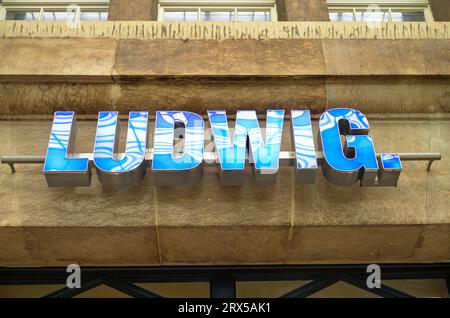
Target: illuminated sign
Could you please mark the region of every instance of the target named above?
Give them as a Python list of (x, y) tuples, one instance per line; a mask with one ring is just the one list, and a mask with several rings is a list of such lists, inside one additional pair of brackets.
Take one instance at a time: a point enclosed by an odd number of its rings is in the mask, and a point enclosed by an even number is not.
[[(44, 168), (47, 183), (51, 187), (89, 186), (92, 178), (91, 166), (95, 167), (100, 182), (106, 187), (125, 188), (139, 184), (150, 169), (156, 186), (172, 186), (193, 184), (202, 176), (202, 165), (208, 160), (216, 163), (222, 185), (240, 185), (244, 183), (244, 170), (247, 164), (251, 166), (256, 183), (273, 184), (276, 180), (280, 165), (281, 147), (285, 114), (284, 110), (267, 110), (265, 129), (261, 129), (256, 112), (248, 110), (237, 111), (233, 134), (228, 123), (226, 111), (207, 111), (212, 134), (214, 153), (205, 153), (205, 122), (201, 116), (192, 112), (176, 111), (156, 111), (153, 149), (148, 149), (148, 112), (130, 112), (125, 153), (118, 155), (119, 121), (117, 112), (103, 112), (99, 113), (94, 149), (91, 156), (72, 154), (76, 131), (75, 112), (55, 112)], [(368, 119), (359, 111), (347, 108), (328, 109), (319, 119), (318, 150), (315, 145), (309, 110), (294, 110), (290, 111), (293, 144), (295, 148), (293, 158), (297, 183), (313, 184), (320, 165), (326, 179), (334, 184), (345, 186), (360, 182), (362, 186), (380, 185), (385, 186), (396, 186), (402, 167), (399, 155), (382, 153), (377, 156), (369, 130)], [(174, 145), (174, 140), (180, 129), (184, 144), (180, 152)], [(322, 157), (319, 166), (318, 152)]]

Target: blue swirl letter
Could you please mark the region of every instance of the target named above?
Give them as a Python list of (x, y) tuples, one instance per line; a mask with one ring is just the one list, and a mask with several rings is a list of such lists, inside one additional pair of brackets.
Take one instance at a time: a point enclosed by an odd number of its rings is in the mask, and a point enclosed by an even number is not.
[(89, 158), (68, 158), (67, 155), (72, 152), (76, 134), (76, 122), (74, 116), (74, 112), (55, 112), (47, 153), (44, 165), (44, 173), (49, 187), (80, 186), (90, 186), (91, 180), (91, 171), (89, 167)]
[(296, 159), (296, 179), (298, 184), (314, 184), (318, 168), (312, 128), (311, 124), (310, 111), (308, 110), (291, 110), (292, 124), (292, 128), (293, 144), (295, 145)]
[[(154, 173), (154, 181), (156, 186), (168, 186), (187, 185), (195, 183), (201, 177), (204, 146), (204, 121), (202, 117), (197, 114), (189, 112), (169, 111), (164, 112), (156, 112), (155, 132), (154, 141), (154, 152), (153, 156), (152, 169)], [(184, 153), (180, 156), (174, 156), (174, 132), (176, 124), (184, 125)]]
[[(351, 185), (361, 179), (361, 185), (373, 185), (378, 171), (378, 167), (376, 155), (371, 137), (367, 135), (369, 130), (369, 124), (367, 118), (360, 112), (356, 110), (345, 108), (338, 108), (325, 111), (320, 118), (319, 126), (320, 130), (319, 136), (324, 158), (324, 163), (322, 167), (324, 175), (330, 182), (340, 185)], [(344, 145), (341, 144), (341, 134), (345, 137)]]
[(130, 112), (128, 126), (126, 148), (126, 152), (123, 158), (117, 158), (117, 151), (120, 128), (117, 112), (100, 112), (98, 122), (94, 151), (94, 163), (97, 168), (99, 180), (105, 186), (115, 188), (125, 188), (136, 185), (144, 178), (146, 173), (145, 158), (146, 143), (147, 139), (148, 116), (148, 112)]
[(234, 138), (233, 144), (231, 140), (225, 111), (208, 111), (208, 113), (216, 148), (220, 163), (221, 180), (224, 185), (241, 185), (244, 181), (244, 173), (247, 138), (249, 138), (250, 146), (250, 157), (254, 171), (255, 181), (258, 183), (275, 183), (279, 165), (279, 158), (281, 146), (284, 112), (283, 110), (267, 110), (266, 138), (266, 143), (264, 143), (256, 113), (255, 111), (241, 111), (237, 110)]

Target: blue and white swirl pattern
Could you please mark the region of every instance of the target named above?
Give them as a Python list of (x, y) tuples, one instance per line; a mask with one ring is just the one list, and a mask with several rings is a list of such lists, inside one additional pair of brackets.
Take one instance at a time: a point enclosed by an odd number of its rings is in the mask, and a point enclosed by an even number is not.
[[(166, 112), (156, 112), (154, 144), (154, 151), (152, 169), (156, 171), (179, 170), (187, 170), (192, 169), (202, 164), (204, 148), (204, 122), (202, 117), (197, 114), (189, 112), (168, 111)], [(174, 157), (174, 131), (176, 122), (184, 124), (185, 128), (184, 151), (182, 157)]]
[(74, 138), (74, 132), (72, 130), (75, 125), (74, 112), (60, 112), (55, 113), (51, 131), (47, 153), (44, 165), (44, 173), (71, 172), (88, 172), (88, 158), (67, 158), (67, 153), (71, 151), (70, 146), (73, 143), (71, 139)]
[(284, 117), (284, 110), (269, 110), (267, 113), (266, 136), (266, 142), (264, 142), (256, 113), (255, 111), (237, 111), (234, 139), (232, 143), (231, 140), (225, 111), (208, 111), (209, 118), (216, 147), (222, 170), (243, 170), (245, 166), (245, 159), (247, 136), (249, 137), (251, 152), (253, 159), (255, 168), (264, 173), (264, 169), (272, 172), (279, 168), (279, 156), (281, 148), (282, 132)]
[(317, 161), (312, 127), (311, 123), (310, 112), (309, 110), (291, 110), (292, 122), (292, 126), (295, 146), (297, 165), (297, 169), (317, 169)]
[[(369, 124), (365, 115), (357, 110), (346, 108), (336, 108), (324, 112), (320, 118), (319, 125), (320, 132), (324, 157), (328, 166), (337, 171), (346, 172), (357, 172), (362, 168), (369, 170), (377, 170), (378, 166), (372, 138), (367, 135), (369, 128)], [(339, 122), (345, 119), (349, 124), (350, 130), (346, 136), (346, 146), (355, 148), (355, 154), (354, 158), (348, 158), (344, 155), (343, 148), (340, 139), (340, 131)]]
[(124, 157), (118, 160), (114, 158), (118, 142), (118, 134), (115, 133), (118, 131), (118, 112), (101, 112), (99, 115), (94, 152), (94, 162), (96, 166), (100, 171), (112, 173), (121, 173), (133, 171), (139, 167), (145, 159), (145, 155), (148, 123), (148, 112), (130, 112), (129, 119), (126, 146), (126, 151)]

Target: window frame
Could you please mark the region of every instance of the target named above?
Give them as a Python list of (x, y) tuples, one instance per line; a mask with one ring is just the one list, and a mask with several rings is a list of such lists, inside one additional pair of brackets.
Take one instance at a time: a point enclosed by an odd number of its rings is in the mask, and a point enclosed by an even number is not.
[(242, 0), (216, 1), (212, 4), (210, 0), (198, 0), (194, 1), (190, 0), (161, 0), (158, 4), (158, 21), (165, 22), (164, 17), (165, 12), (186, 11), (197, 12), (197, 22), (209, 22), (201, 20), (202, 12), (209, 11), (213, 11), (234, 12), (234, 22), (237, 22), (237, 12), (247, 12), (251, 11), (258, 12), (270, 12), (270, 22), (274, 22), (278, 21), (277, 10), (275, 0)]
[(109, 0), (98, 0), (94, 1), (86, 0), (44, 0), (40, 1), (20, 0), (3, 0), (2, 4), (0, 4), (0, 20), (6, 20), (8, 12), (22, 12), (26, 11), (31, 12), (39, 12), (39, 19), (35, 21), (43, 21), (44, 12), (66, 12), (68, 5), (78, 5), (80, 9), (76, 11), (75, 22), (79, 22), (81, 13), (84, 12), (108, 12), (109, 4)]
[(370, 5), (378, 5), (381, 10), (388, 12), (389, 22), (393, 22), (392, 12), (416, 12), (420, 11), (424, 13), (425, 21), (423, 22), (433, 22), (434, 20), (429, 2), (428, 0), (375, 0), (377, 1), (369, 0), (327, 0), (328, 10), (329, 13), (348, 12), (353, 12), (353, 22), (358, 22), (356, 18), (356, 12), (363, 11)]

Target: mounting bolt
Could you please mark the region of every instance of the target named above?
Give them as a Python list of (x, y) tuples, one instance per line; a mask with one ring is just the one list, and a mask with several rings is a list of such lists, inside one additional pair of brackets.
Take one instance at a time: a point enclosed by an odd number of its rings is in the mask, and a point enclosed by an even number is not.
[(10, 165), (11, 171), (13, 174), (16, 172), (14, 165), (14, 163), (8, 163), (9, 167)]

